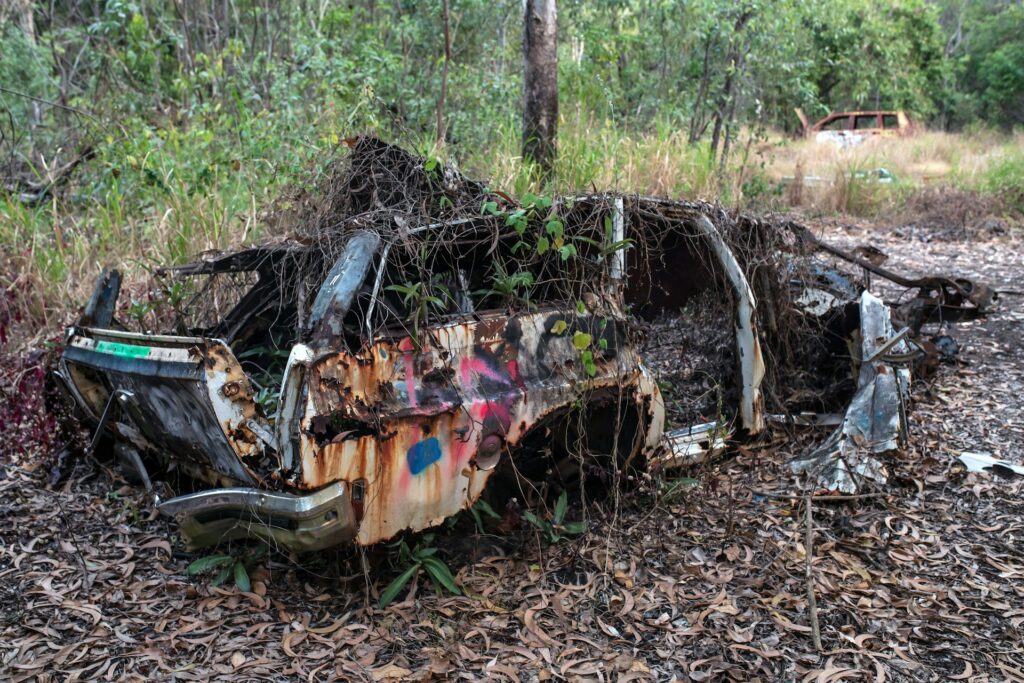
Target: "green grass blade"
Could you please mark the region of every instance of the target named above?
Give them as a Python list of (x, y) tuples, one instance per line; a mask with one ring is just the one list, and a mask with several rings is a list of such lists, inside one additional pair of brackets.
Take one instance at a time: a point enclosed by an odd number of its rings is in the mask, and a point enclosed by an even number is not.
[(420, 568), (420, 563), (418, 562), (413, 564), (388, 585), (381, 595), (380, 602), (381, 609), (387, 607), (397, 596), (409, 582)]

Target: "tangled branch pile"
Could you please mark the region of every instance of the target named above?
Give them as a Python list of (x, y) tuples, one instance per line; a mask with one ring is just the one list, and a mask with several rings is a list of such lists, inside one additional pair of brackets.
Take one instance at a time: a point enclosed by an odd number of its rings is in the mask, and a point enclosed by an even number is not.
[[(617, 314), (625, 303), (634, 334), (666, 390), (670, 418), (681, 424), (715, 418), (737, 393), (735, 346), (731, 341), (737, 301), (703, 232), (694, 228), (700, 221), (709, 220), (738, 261), (755, 296), (757, 321), (768, 371), (763, 387), (771, 410), (824, 410), (838, 406), (853, 391), (846, 367), (834, 361), (845, 331), (822, 330), (822, 322), (802, 314), (794, 299), (800, 289), (793, 284), (820, 280), (820, 267), (782, 220), (756, 218), (712, 204), (610, 194), (552, 197), (527, 194), (516, 200), (431, 159), (420, 157), (367, 135), (346, 142), (351, 149), (320, 168), (315, 177), (287, 192), (270, 214), (270, 243), (229, 256), (260, 272), (271, 333), (260, 344), (286, 350), (307, 322), (315, 296), (346, 242), (357, 233), (369, 230), (379, 236), (382, 267), (375, 287), (364, 286), (355, 296), (344, 343), (356, 348), (381, 334), (410, 333), (480, 310), (503, 309), (509, 314), (550, 305), (603, 315)], [(211, 285), (177, 309), (226, 313), (230, 297)], [(613, 283), (609, 263), (620, 254), (625, 254), (624, 278)], [(219, 291), (222, 304), (199, 306)], [(623, 218), (621, 235), (612, 230), (617, 214)], [(187, 266), (183, 273), (201, 272)]]

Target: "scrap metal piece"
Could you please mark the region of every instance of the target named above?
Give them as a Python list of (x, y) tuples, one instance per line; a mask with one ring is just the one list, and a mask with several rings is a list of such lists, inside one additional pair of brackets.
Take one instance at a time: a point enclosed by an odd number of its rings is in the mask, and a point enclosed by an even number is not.
[(226, 483), (256, 483), (262, 479), (248, 463), (264, 454), (264, 444), (248, 427), (249, 421), (258, 417), (254, 393), (247, 377), (230, 349), (222, 341), (198, 337), (180, 337), (72, 327), (69, 331), (67, 345), (61, 361), (88, 413), (102, 422), (109, 402), (118, 396), (121, 408), (144, 441), (173, 453), (175, 459), (196, 472), (207, 471), (214, 480)]
[(916, 334), (924, 323), (938, 321), (952, 321), (975, 318), (986, 313), (998, 298), (998, 292), (988, 284), (964, 278), (954, 278), (936, 275), (920, 277), (909, 277), (896, 273), (873, 262), (825, 242), (805, 227), (791, 222), (787, 225), (800, 239), (832, 255), (859, 266), (865, 270), (904, 287), (919, 290), (915, 297), (900, 306), (900, 313)]
[(1024, 466), (1014, 464), (1004, 460), (998, 460), (986, 453), (969, 452), (965, 451), (958, 456), (958, 458), (970, 472), (985, 472), (991, 470), (994, 472), (1003, 473), (1007, 472), (1018, 475), (1024, 476)]
[(727, 441), (732, 435), (732, 429), (715, 420), (682, 428), (666, 433), (663, 437), (667, 453), (654, 461), (665, 468), (682, 467), (698, 464), (723, 452), (727, 445)]
[(336, 261), (314, 300), (307, 325), (307, 330), (319, 344), (328, 345), (343, 337), (342, 321), (372, 264), (374, 256), (380, 244), (380, 237), (375, 233), (368, 231), (357, 231), (350, 238), (342, 254)]
[(807, 411), (791, 415), (781, 414), (771, 414), (766, 417), (772, 423), (802, 426), (834, 426), (842, 424), (844, 416), (837, 413), (816, 413)]
[(900, 451), (906, 446), (907, 438), (906, 414), (910, 383), (910, 370), (902, 360), (892, 360), (892, 355), (900, 359), (912, 355), (911, 348), (904, 338), (906, 331), (894, 332), (889, 308), (879, 299), (867, 291), (859, 299), (860, 324), (858, 337), (859, 355), (858, 388), (845, 413), (842, 423), (821, 446), (795, 459), (791, 465), (796, 473), (807, 473), (818, 488), (850, 494), (857, 492), (865, 480), (884, 484), (889, 474), (879, 456)]
[(94, 290), (79, 320), (79, 325), (88, 326), (108, 327), (112, 323), (117, 299), (120, 291), (122, 276), (118, 270), (110, 270), (104, 269), (97, 280)]
[(756, 330), (756, 301), (745, 274), (735, 255), (707, 216), (701, 214), (694, 223), (702, 230), (724, 270), (725, 274), (733, 288), (736, 300), (736, 314), (735, 331), (741, 383), (740, 419), (744, 427), (753, 434), (764, 429), (763, 401), (760, 388), (765, 372), (764, 363)]
[(188, 547), (193, 549), (235, 539), (255, 537), (297, 551), (313, 551), (352, 540), (358, 525), (352, 503), (351, 489), (343, 482), (335, 482), (316, 492), (304, 495), (271, 492), (253, 488), (228, 488), (212, 489), (176, 497), (159, 503), (157, 507), (160, 512), (177, 520)]

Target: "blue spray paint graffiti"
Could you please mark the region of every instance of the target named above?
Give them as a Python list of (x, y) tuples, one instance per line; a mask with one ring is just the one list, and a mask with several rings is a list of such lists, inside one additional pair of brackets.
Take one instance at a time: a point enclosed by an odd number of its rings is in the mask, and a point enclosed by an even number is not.
[(441, 459), (441, 452), (439, 443), (437, 439), (433, 437), (413, 444), (407, 451), (407, 461), (410, 473), (413, 475), (420, 475), (427, 467)]

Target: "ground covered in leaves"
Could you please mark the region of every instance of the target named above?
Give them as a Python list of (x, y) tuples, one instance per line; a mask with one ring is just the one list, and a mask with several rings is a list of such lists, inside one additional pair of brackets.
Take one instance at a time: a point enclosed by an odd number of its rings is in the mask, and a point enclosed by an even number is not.
[[(452, 569), (465, 596), (439, 595), (422, 575), (387, 609), (378, 608), (377, 595), (402, 568), (389, 566), (386, 554), (324, 553), (303, 563), (276, 553), (253, 561), (249, 592), (186, 575), (186, 567), (200, 555), (184, 552), (173, 526), (153, 516), (145, 496), (93, 461), (57, 461), (10, 442), (0, 444), (0, 678), (18, 680), (174, 679), (181, 680), (427, 680), (496, 678), (514, 680), (1004, 681), (1024, 678), (1024, 505), (1022, 480), (966, 471), (956, 458), (963, 449), (1021, 462), (1024, 355), (1020, 343), (1024, 298), (1004, 295), (1000, 309), (982, 321), (950, 328), (962, 345), (959, 364), (943, 365), (934, 381), (915, 385), (911, 452), (894, 466), (896, 476), (883, 496), (812, 504), (813, 546), (807, 547), (806, 507), (784, 461), (820, 433), (776, 434), (696, 473), (657, 475), (638, 490), (569, 513), (588, 517), (589, 533), (550, 545), (519, 518), (502, 518), (480, 536), (464, 523), (429, 540)], [(1011, 237), (929, 239), (923, 231), (873, 231), (826, 226), (823, 234), (850, 247), (868, 241), (890, 254), (890, 265), (978, 277), (1010, 290), (1024, 282), (1024, 243)], [(807, 554), (820, 626), (821, 652), (814, 645), (808, 605)], [(28, 413), (7, 409), (31, 431), (40, 429)]]

